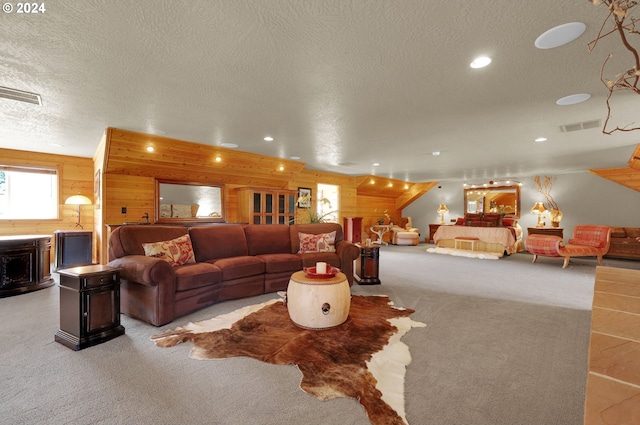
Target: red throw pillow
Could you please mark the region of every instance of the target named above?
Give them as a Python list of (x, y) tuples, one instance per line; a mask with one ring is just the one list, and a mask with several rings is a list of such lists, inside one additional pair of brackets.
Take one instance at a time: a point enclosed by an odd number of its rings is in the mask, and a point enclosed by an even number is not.
[(298, 233), (300, 241), (300, 249), (297, 253), (322, 252), (335, 252), (335, 241), (336, 231), (332, 231), (334, 232), (319, 234), (312, 234)]
[(173, 265), (180, 265), (188, 263), (195, 263), (195, 257), (190, 238), (188, 234), (171, 240), (152, 243), (143, 243), (142, 245), (146, 256), (154, 257), (162, 259)]

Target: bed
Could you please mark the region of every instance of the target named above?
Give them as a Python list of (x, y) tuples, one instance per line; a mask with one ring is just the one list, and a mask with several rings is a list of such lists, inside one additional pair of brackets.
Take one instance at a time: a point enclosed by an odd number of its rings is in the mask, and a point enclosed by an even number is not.
[(521, 226), (515, 221), (509, 226), (503, 226), (489, 227), (468, 225), (448, 225), (440, 226), (435, 233), (433, 239), (436, 247), (455, 248), (455, 242), (456, 238), (477, 238), (478, 242), (474, 244), (476, 249), (480, 251), (494, 253), (501, 256), (505, 253), (509, 255), (514, 253), (523, 251), (522, 237), (523, 233)]

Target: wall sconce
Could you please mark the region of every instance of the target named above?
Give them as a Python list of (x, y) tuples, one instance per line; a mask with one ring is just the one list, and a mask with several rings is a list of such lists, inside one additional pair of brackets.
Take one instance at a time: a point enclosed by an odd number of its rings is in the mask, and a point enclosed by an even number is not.
[(80, 206), (83, 205), (92, 205), (92, 201), (88, 197), (81, 195), (73, 195), (65, 200), (65, 204), (73, 205), (77, 205), (77, 222), (75, 227), (79, 227), (83, 230), (83, 227), (80, 222), (81, 217), (81, 213)]
[(536, 227), (540, 228), (545, 226), (543, 221), (542, 223), (542, 218), (544, 214), (547, 210), (543, 202), (536, 202), (532, 208), (531, 208), (530, 212), (534, 214), (537, 214), (538, 218), (538, 221)]
[(441, 225), (445, 224), (444, 218), (444, 214), (449, 211), (447, 206), (444, 204), (440, 204), (437, 210), (437, 212), (440, 216), (440, 223)]

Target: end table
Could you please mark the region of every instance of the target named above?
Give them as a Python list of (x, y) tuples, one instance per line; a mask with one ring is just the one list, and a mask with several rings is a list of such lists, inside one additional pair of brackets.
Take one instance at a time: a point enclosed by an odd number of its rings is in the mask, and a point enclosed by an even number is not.
[(125, 333), (125, 329), (120, 323), (120, 288), (119, 269), (103, 265), (91, 265), (59, 270), (60, 279), (60, 328), (55, 335), (55, 341), (77, 351), (112, 339)]
[(360, 250), (360, 255), (356, 261), (355, 278), (356, 282), (361, 285), (366, 285), (381, 284), (379, 277), (379, 253), (380, 247), (376, 245), (370, 246), (359, 246)]

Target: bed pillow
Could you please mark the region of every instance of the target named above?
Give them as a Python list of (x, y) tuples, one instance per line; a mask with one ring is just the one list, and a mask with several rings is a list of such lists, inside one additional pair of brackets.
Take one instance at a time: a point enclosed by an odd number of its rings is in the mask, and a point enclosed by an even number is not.
[(323, 252), (335, 252), (335, 243), (336, 231), (328, 233), (314, 234), (298, 233), (300, 244), (300, 248), (298, 253)]
[(180, 265), (188, 263), (195, 263), (195, 257), (189, 234), (186, 234), (182, 236), (171, 240), (152, 243), (143, 243), (142, 245), (146, 256), (154, 257), (162, 259), (173, 265)]

